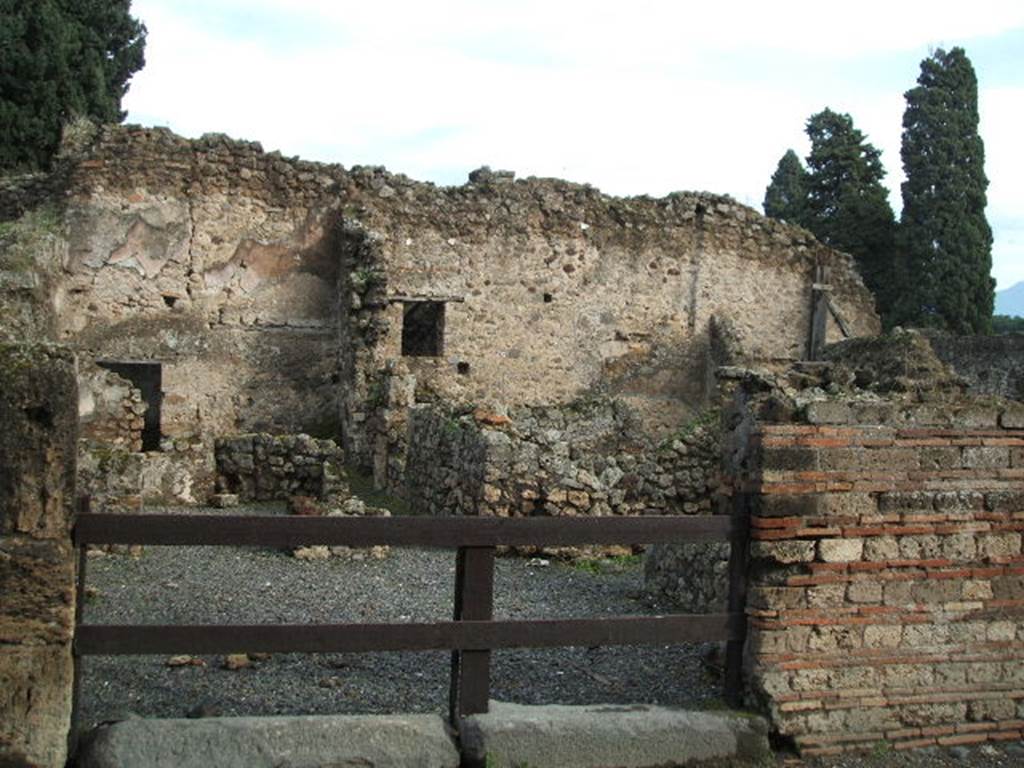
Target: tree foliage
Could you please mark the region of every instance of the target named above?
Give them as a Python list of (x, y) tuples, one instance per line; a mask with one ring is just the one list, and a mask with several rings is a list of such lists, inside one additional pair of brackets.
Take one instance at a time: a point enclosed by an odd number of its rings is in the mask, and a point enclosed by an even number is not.
[(985, 215), (987, 180), (984, 170), (984, 146), (978, 131), (977, 78), (964, 49), (954, 48), (947, 52), (940, 49), (922, 62), (917, 86), (906, 93), (901, 153), (906, 179), (902, 186), (901, 244), (906, 255), (907, 271), (899, 308), (901, 322), (943, 328), (959, 333), (976, 333), (989, 331), (994, 301), (994, 281), (990, 278), (992, 234)]
[(26, 170), (46, 167), (58, 145), (63, 124), (75, 116), (88, 116), (103, 122), (122, 121), (121, 102), (132, 75), (144, 65), (145, 26), (130, 15), (130, 0), (0, 0), (0, 168), (7, 170)]
[(896, 222), (882, 182), (885, 172), (881, 162), (880, 151), (867, 142), (862, 132), (855, 128), (851, 116), (826, 109), (808, 118), (806, 130), (811, 142), (811, 150), (807, 158), (807, 226), (822, 242), (853, 255), (867, 288), (874, 294), (881, 316), (888, 317), (893, 300), (892, 286), (896, 269)]
[(766, 190), (763, 205), (766, 216), (807, 227), (808, 222), (807, 217), (808, 174), (796, 153), (790, 148), (781, 158)]
[(992, 320), (992, 333), (996, 334), (1019, 333), (1024, 333), (1024, 317), (1011, 316), (1005, 315), (993, 315)]

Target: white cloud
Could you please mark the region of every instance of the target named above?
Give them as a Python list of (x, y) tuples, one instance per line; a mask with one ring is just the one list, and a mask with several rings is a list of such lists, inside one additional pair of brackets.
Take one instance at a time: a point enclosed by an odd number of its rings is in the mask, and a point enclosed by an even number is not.
[[(857, 125), (883, 153), (897, 214), (902, 91), (913, 83), (917, 70), (859, 79), (859, 64), (874, 55), (907, 54), (912, 62), (926, 55), (929, 45), (960, 44), (1024, 25), (1024, 4), (1016, 2), (931, 2), (922, 14), (922, 4), (866, 1), (842, 13), (816, 2), (712, 4), (562, 0), (397, 2), (334, 2), (318, 0), (135, 0), (132, 10), (148, 24), (147, 65), (135, 78), (125, 102), (130, 118), (165, 124), (188, 136), (215, 130), (313, 159), (380, 164), (420, 179), (453, 180), (480, 164), (592, 183), (613, 194), (663, 194), (674, 189), (710, 189), (758, 206), (776, 161), (788, 146), (805, 154), (804, 120), (826, 105), (853, 114)], [(1024, 90), (1006, 88), (982, 91), (982, 129), (988, 151), (991, 211), (1001, 222), (1020, 221), (1024, 164), (1018, 139)], [(998, 280), (1023, 279), (1020, 255), (1003, 232), (997, 231)], [(784, 58), (792, 70), (774, 78), (771, 67)], [(221, 15), (218, 24), (206, 21), (210, 13)]]

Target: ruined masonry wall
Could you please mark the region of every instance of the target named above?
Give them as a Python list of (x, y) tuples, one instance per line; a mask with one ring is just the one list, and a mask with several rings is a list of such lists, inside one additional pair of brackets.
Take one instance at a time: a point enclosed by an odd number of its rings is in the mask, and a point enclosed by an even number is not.
[(127, 380), (110, 371), (99, 368), (93, 368), (87, 372), (80, 372), (80, 379), (83, 384), (79, 399), (80, 439), (89, 442), (98, 442), (112, 448), (120, 448), (135, 452), (142, 450), (143, 417), (147, 406), (140, 391)]
[[(753, 359), (792, 359), (804, 353), (814, 266), (830, 266), (834, 301), (854, 334), (874, 334), (880, 327), (870, 298), (848, 257), (819, 244), (807, 231), (765, 218), (725, 196), (676, 192), (662, 199), (610, 197), (591, 187), (552, 179), (513, 180), (510, 174), (476, 171), (462, 187), (441, 188), (372, 167), (343, 168), (265, 153), (259, 145), (213, 135), (190, 141), (163, 129), (105, 125), (62, 156), (58, 236), (62, 246), (59, 284), (54, 287), (57, 338), (74, 346), (83, 358), (162, 363), (162, 434), (197, 468), (176, 501), (200, 501), (212, 488), (210, 436), (243, 432), (304, 433), (343, 439), (348, 458), (375, 471), (377, 484), (395, 490), (404, 484), (409, 406), (422, 402), (509, 407), (563, 406), (592, 395), (615, 397), (655, 440), (670, 435), (707, 402), (711, 317), (731, 323), (738, 343)], [(435, 357), (402, 356), (403, 313), (410, 299), (445, 302), (443, 350)], [(25, 191), (0, 184), (0, 211), (20, 209)], [(408, 396), (392, 403), (391, 383)]]
[(507, 416), (478, 408), (472, 414), (454, 415), (421, 406), (413, 412), (410, 457), (407, 472), (411, 500), (417, 512), (428, 514), (460, 513), (505, 516), (551, 515), (709, 514), (719, 477), (717, 419), (703, 420), (653, 446), (641, 440), (617, 403), (608, 401), (557, 407), (511, 409)]
[[(83, 358), (159, 362), (162, 366), (162, 432), (166, 457), (152, 456), (140, 470), (152, 478), (170, 462), (178, 479), (166, 485), (167, 501), (202, 502), (214, 488), (212, 436), (242, 431), (309, 432), (329, 437), (337, 435), (337, 281), (339, 257), (334, 250), (328, 191), (336, 182), (312, 166), (264, 153), (258, 145), (213, 136), (191, 142), (165, 130), (105, 126), (68, 170), (62, 229), (67, 246), (56, 335), (78, 349)], [(151, 479), (146, 487), (160, 490)]]
[(814, 403), (791, 420), (754, 424), (744, 490), (752, 495), (753, 534), (749, 611), (748, 665), (756, 696), (769, 710), (777, 729), (794, 739), (805, 754), (830, 754), (886, 741), (899, 749), (937, 744), (952, 745), (1021, 738), (1024, 725), (1024, 566), (1021, 545), (1024, 516), (1024, 408), (998, 399), (923, 404), (837, 398)]
[(0, 485), (0, 693), (0, 764), (63, 768), (71, 713), (72, 669), (71, 647), (74, 607), (74, 569), (70, 533), (73, 517), (77, 413), (77, 398), (74, 356), (66, 349), (53, 346), (0, 344)]
[(977, 394), (994, 395), (1024, 402), (1024, 334), (1019, 333), (1000, 335), (976, 336), (959, 336), (938, 332), (928, 332), (927, 337), (936, 355), (957, 373), (968, 381), (971, 391)]
[[(653, 436), (664, 437), (678, 428), (708, 401), (709, 329), (713, 316), (730, 323), (746, 352), (754, 359), (791, 360), (803, 356), (809, 324), (810, 288), (817, 261), (832, 267), (835, 300), (855, 334), (872, 334), (880, 330), (871, 300), (847, 257), (818, 244), (809, 233), (768, 219), (726, 197), (700, 193), (675, 193), (663, 199), (609, 197), (592, 188), (549, 179), (514, 180), (504, 175), (475, 173), (463, 187), (440, 189), (363, 168), (352, 176), (358, 190), (346, 203), (363, 241), (347, 250), (353, 267), (343, 272), (342, 313), (352, 331), (343, 342), (343, 354), (356, 372), (344, 406), (355, 458), (369, 465), (378, 436), (359, 437), (365, 425), (375, 426), (367, 411), (378, 371), (414, 381), (416, 392), (451, 402), (513, 407), (563, 406), (594, 393), (618, 398)], [(401, 331), (406, 298), (445, 300), (444, 351), (438, 358), (401, 355)]]
[(344, 452), (332, 440), (312, 438), (304, 434), (275, 436), (264, 434), (246, 434), (217, 439), (216, 443), (217, 485), (222, 492), (238, 494), (242, 501), (259, 501), (285, 499), (294, 495), (308, 496), (330, 502), (340, 502), (350, 496), (344, 474)]

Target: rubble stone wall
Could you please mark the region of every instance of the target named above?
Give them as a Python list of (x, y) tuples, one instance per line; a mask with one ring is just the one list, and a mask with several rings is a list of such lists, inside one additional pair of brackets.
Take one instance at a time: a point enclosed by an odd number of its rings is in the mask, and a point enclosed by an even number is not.
[[(871, 300), (846, 257), (820, 246), (808, 233), (769, 220), (725, 197), (681, 192), (660, 200), (611, 198), (590, 187), (547, 179), (512, 180), (508, 175), (474, 173), (463, 187), (439, 189), (363, 168), (352, 177), (359, 191), (347, 203), (357, 204), (342, 276), (341, 315), (351, 331), (342, 338), (342, 353), (352, 374), (342, 401), (348, 448), (356, 462), (379, 468), (375, 447), (402, 431), (403, 413), (371, 417), (381, 374), (413, 390), (416, 400), (512, 408), (566, 405), (594, 395), (616, 397), (655, 440), (675, 432), (708, 402), (710, 330), (712, 316), (729, 322), (750, 358), (791, 361), (804, 355), (809, 325), (810, 288), (816, 262), (833, 267), (834, 300), (855, 335), (879, 331)], [(428, 299), (444, 304), (443, 351), (433, 356), (402, 355), (402, 329), (409, 306)], [(839, 338), (838, 326), (830, 321), (831, 338)]]
[(971, 391), (980, 394), (995, 395), (1024, 402), (1024, 333), (983, 336), (960, 336), (929, 331), (928, 338), (937, 356), (957, 373), (968, 381)]
[[(711, 317), (731, 321), (738, 341), (754, 359), (799, 359), (807, 344), (812, 279), (818, 264), (831, 268), (832, 301), (855, 336), (880, 329), (871, 300), (849, 258), (822, 245), (803, 229), (770, 220), (724, 196), (677, 192), (663, 199), (610, 197), (589, 186), (548, 179), (515, 180), (511, 174), (480, 169), (461, 187), (440, 188), (374, 167), (343, 168), (265, 153), (259, 145), (212, 135), (189, 141), (163, 129), (107, 126), (76, 132), (76, 145), (61, 156), (58, 238), (62, 251), (54, 333), (89, 359), (161, 363), (163, 387), (161, 433), (169, 440), (196, 444), (193, 497), (212, 491), (212, 475), (201, 470), (212, 452), (212, 436), (247, 432), (298, 433), (341, 438), (351, 461), (374, 470), (377, 485), (398, 490), (405, 481), (409, 408), (418, 403), (509, 408), (567, 405), (587, 396), (616, 397), (655, 441), (674, 433), (707, 403)], [(414, 356), (401, 342), (410, 310), (434, 301), (436, 347)], [(28, 187), (0, 184), (0, 211), (22, 210)], [(840, 325), (830, 320), (829, 334), (837, 339)]]
[(143, 417), (147, 407), (140, 390), (129, 381), (113, 372), (97, 368), (80, 371), (79, 409), (80, 439), (130, 451), (137, 452), (142, 450)]
[(0, 344), (0, 489), (0, 693), (0, 764), (61, 768), (65, 762), (71, 710), (72, 674), (71, 646), (74, 609), (74, 573), (70, 531), (73, 520), (77, 418), (77, 399), (74, 355), (57, 346)]
[(244, 501), (278, 500), (298, 495), (329, 501), (349, 497), (344, 470), (344, 452), (333, 440), (313, 438), (305, 434), (291, 435), (245, 434), (217, 439), (216, 444), (217, 486), (222, 492), (236, 494)]
[(747, 663), (755, 698), (768, 710), (779, 733), (792, 738), (805, 754), (830, 754), (889, 742), (898, 749), (1021, 738), (1024, 719), (1024, 559), (1021, 548), (1024, 513), (1024, 405), (1000, 399), (971, 397), (914, 377), (916, 347), (899, 340), (895, 359), (904, 373), (890, 379), (879, 378), (863, 390), (851, 385), (854, 368), (835, 367), (782, 382), (750, 378), (737, 391), (748, 400), (747, 418), (735, 420), (738, 445), (746, 446), (731, 486), (751, 497), (752, 526)]
[(424, 407), (414, 409), (407, 474), (409, 496), (418, 512), (429, 514), (475, 514), (500, 516), (569, 515), (709, 514), (719, 474), (716, 414), (704, 416), (658, 444), (646, 443), (620, 402), (611, 399), (576, 403), (563, 407), (513, 408), (505, 415), (479, 408), (468, 414), (451, 414)]

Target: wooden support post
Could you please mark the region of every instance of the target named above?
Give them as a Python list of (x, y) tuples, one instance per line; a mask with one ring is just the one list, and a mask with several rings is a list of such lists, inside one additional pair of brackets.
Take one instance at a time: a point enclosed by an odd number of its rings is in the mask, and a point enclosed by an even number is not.
[[(493, 583), (495, 548), (491, 546), (479, 547), (460, 547), (457, 554), (454, 619), (458, 621), (465, 620), (489, 620), (493, 618)], [(451, 684), (449, 707), (450, 720), (454, 726), (462, 716), (487, 712), (490, 686), (490, 650), (467, 650), (452, 652)]]
[[(73, 636), (72, 647), (73, 677), (71, 722), (68, 737), (68, 755), (74, 755), (77, 749), (81, 726), (80, 719), (83, 656), (77, 652)], [(77, 634), (78, 628), (82, 623), (84, 605), (87, 556), (85, 542), (75, 547), (76, 569), (74, 622), (73, 632)], [(91, 511), (91, 498), (87, 495), (78, 498), (76, 502), (76, 518), (80, 515), (88, 515)]]
[(728, 611), (730, 615), (730, 638), (727, 642), (725, 664), (725, 699), (730, 706), (740, 707), (743, 700), (743, 659), (747, 628), (746, 601), (749, 561), (749, 538), (750, 524), (749, 495), (738, 490), (734, 492), (732, 514), (733, 530), (730, 542)]
[(819, 360), (826, 341), (827, 323), (829, 312), (829, 303), (828, 268), (818, 264), (815, 269), (815, 279), (812, 289), (811, 324), (808, 346), (808, 360)]

